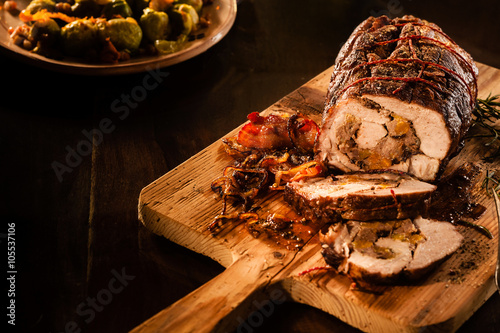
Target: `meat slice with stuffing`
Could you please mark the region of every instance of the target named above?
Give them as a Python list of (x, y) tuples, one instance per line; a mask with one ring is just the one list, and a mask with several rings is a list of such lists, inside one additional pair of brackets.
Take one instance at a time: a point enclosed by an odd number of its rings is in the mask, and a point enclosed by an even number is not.
[(331, 167), (345, 172), (381, 169), (392, 169), (406, 172), (424, 181), (434, 181), (439, 177), (450, 158), (460, 150), (465, 135), (471, 123), (471, 116), (477, 96), (477, 68), (471, 57), (462, 49), (435, 24), (410, 16), (392, 19), (383, 16), (376, 18), (370, 17), (357, 27), (338, 55), (328, 90), (320, 134), (316, 146), (317, 157)]
[(450, 256), (461, 246), (463, 237), (451, 223), (417, 217), (416, 219), (390, 220), (371, 222), (349, 221), (332, 225), (325, 234), (320, 234), (320, 240), (322, 244), (322, 254), (326, 262), (340, 273), (347, 275), (357, 282), (363, 284), (388, 284), (418, 279), (427, 274), (441, 262)]

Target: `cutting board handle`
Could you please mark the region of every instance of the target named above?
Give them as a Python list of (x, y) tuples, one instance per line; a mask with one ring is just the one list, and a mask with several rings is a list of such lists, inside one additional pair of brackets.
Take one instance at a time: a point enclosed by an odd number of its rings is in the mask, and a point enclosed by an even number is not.
[(251, 300), (256, 292), (262, 291), (269, 280), (261, 269), (257, 270), (250, 260), (240, 259), (231, 264), (226, 270), (208, 282), (160, 312), (132, 330), (133, 333), (156, 332), (227, 332), (233, 330), (245, 321), (252, 306)]

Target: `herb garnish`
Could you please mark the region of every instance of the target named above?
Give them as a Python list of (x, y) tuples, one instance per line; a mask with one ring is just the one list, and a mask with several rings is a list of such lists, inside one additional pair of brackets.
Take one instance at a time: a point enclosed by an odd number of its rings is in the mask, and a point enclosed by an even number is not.
[(495, 171), (486, 170), (486, 174), (485, 179), (484, 179), (482, 184), (482, 188), (485, 188), (488, 195), (493, 195), (493, 193), (489, 191), (497, 191), (495, 192), (500, 193), (500, 181), (497, 176), (496, 178), (495, 175)]
[[(486, 133), (471, 135), (468, 137), (485, 138), (492, 138), (489, 142), (485, 143), (485, 146), (490, 147), (500, 143), (500, 95), (491, 96), (491, 93), (486, 99), (477, 99), (475, 108), (473, 111), (473, 122), (472, 127), (477, 126), (485, 130)], [(489, 156), (485, 157), (485, 161), (493, 161), (495, 158), (500, 157), (500, 144)]]

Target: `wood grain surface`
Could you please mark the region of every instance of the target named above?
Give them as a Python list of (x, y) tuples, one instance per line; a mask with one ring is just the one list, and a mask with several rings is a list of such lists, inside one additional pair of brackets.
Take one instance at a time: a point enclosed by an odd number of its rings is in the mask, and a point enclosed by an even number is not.
[[(208, 232), (207, 226), (220, 211), (222, 203), (219, 197), (211, 191), (210, 184), (231, 161), (217, 141), (143, 189), (139, 199), (139, 219), (149, 230), (187, 248), (212, 258), (227, 269), (212, 280), (135, 328), (134, 332), (164, 331), (187, 332), (223, 332), (244, 327), (246, 319), (257, 321), (265, 312), (266, 308), (285, 299), (310, 305), (333, 315), (352, 326), (367, 332), (416, 332), (425, 329), (438, 332), (455, 332), (496, 290), (493, 281), (498, 233), (493, 201), (481, 187), (482, 176), (476, 182), (473, 191), (474, 201), (486, 207), (486, 212), (475, 222), (487, 228), (494, 236), (493, 241), (472, 228), (458, 227), (465, 237), (464, 246), (426, 278), (414, 284), (382, 287), (375, 293), (352, 289), (350, 279), (328, 270), (319, 270), (306, 274), (299, 274), (311, 268), (325, 265), (320, 253), (318, 235), (313, 233), (300, 250), (286, 249), (264, 239), (252, 237), (242, 225), (228, 224), (215, 236)], [(330, 68), (263, 111), (303, 112), (319, 122), (324, 102), (324, 98), (332, 69)], [(483, 171), (499, 168), (499, 162), (487, 163), (480, 159), (486, 152), (485, 142), (478, 139), (469, 139), (464, 149), (449, 165), (449, 171), (466, 162), (475, 162)], [(479, 63), (479, 98), (500, 92), (500, 70)], [(261, 212), (284, 212), (291, 211), (279, 192), (274, 192), (257, 202)], [(235, 135), (237, 128), (226, 136)]]

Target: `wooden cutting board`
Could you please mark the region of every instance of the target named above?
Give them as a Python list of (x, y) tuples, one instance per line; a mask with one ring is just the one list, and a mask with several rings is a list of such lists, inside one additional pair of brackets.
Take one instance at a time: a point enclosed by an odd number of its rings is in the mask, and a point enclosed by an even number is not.
[[(222, 201), (210, 188), (211, 182), (222, 174), (223, 169), (233, 161), (224, 152), (220, 142), (216, 142), (143, 189), (139, 199), (139, 218), (149, 230), (187, 248), (210, 257), (222, 264), (226, 269), (223, 273), (135, 328), (134, 332), (162, 331), (167, 332), (229, 332), (240, 327), (241, 332), (260, 325), (264, 317), (271, 315), (275, 306), (286, 299), (310, 305), (333, 315), (365, 332), (419, 332), (424, 328), (451, 333), (456, 330), (493, 294), (495, 288), (493, 279), (497, 253), (498, 230), (493, 199), (487, 195), (479, 181), (473, 192), (475, 201), (488, 209), (476, 223), (490, 230), (495, 239), (490, 239), (475, 229), (463, 227), (459, 228), (466, 238), (463, 248), (442, 264), (431, 275), (416, 284), (384, 287), (375, 293), (351, 289), (351, 280), (330, 270), (318, 270), (303, 274), (299, 273), (325, 264), (321, 256), (317, 233), (312, 232), (301, 249), (287, 249), (261, 237), (254, 238), (243, 225), (229, 223), (215, 236), (208, 232), (207, 227), (222, 208)], [(326, 92), (332, 70), (330, 68), (265, 110), (264, 114), (276, 110), (290, 112), (299, 111), (320, 122)], [(484, 170), (500, 169), (500, 163), (488, 164), (480, 161), (486, 150), (483, 141), (474, 139), (468, 141), (464, 149), (449, 166), (450, 169), (467, 161), (477, 161)], [(500, 70), (479, 63), (479, 97), (500, 93)], [(262, 214), (269, 212), (287, 212), (292, 210), (282, 199), (282, 193), (276, 192), (256, 203)], [(236, 135), (239, 127), (227, 135)]]

